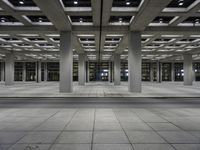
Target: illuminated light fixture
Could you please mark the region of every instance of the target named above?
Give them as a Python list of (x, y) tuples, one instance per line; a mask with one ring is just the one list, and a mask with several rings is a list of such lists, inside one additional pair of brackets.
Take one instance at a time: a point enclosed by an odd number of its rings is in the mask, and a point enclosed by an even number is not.
[(179, 0), (178, 3), (179, 6), (183, 6), (184, 2), (184, 0)]
[(79, 21), (81, 24), (83, 22), (83, 18), (80, 18)]
[(131, 4), (129, 0), (126, 0), (126, 5), (130, 5)]
[(74, 5), (77, 5), (78, 4), (78, 0), (75, 0), (74, 3)]
[(19, 4), (23, 5), (24, 4), (24, 0), (20, 0), (19, 3)]
[(195, 24), (199, 24), (200, 23), (200, 19), (195, 19)]
[(161, 17), (159, 20), (159, 23), (163, 23), (163, 19)]
[(119, 18), (119, 22), (122, 23), (122, 18)]
[(40, 22), (42, 22), (42, 18), (41, 17), (37, 20)]
[(6, 21), (5, 18), (1, 18), (1, 22), (5, 22)]

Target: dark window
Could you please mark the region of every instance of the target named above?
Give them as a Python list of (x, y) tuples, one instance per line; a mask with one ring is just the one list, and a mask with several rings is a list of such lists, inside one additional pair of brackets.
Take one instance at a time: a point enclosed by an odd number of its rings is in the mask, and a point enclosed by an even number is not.
[(14, 69), (15, 73), (14, 71), (14, 77), (15, 81), (22, 81), (23, 79), (23, 62), (15, 62), (15, 67), (14, 65), (15, 71)]
[(162, 63), (162, 81), (171, 81), (171, 63)]
[(183, 67), (183, 63), (176, 63), (174, 64), (175, 72), (175, 81), (183, 81), (184, 74)]
[(34, 62), (26, 62), (26, 81), (36, 81), (36, 63)]
[(59, 62), (47, 62), (47, 72), (48, 76), (47, 74), (48, 78), (47, 76), (47, 81), (59, 81)]

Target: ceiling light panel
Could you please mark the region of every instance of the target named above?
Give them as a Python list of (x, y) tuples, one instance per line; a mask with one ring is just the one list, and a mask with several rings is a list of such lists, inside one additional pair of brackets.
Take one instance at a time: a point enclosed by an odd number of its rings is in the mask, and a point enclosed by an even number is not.
[(72, 16), (70, 17), (72, 22), (92, 22), (92, 16)]
[(140, 4), (142, 0), (113, 0), (113, 4), (112, 7), (139, 7)]
[(37, 43), (41, 43), (48, 42), (44, 39), (39, 37), (40, 38), (25, 38), (26, 40), (32, 42)]
[(62, 0), (62, 2), (64, 5), (64, 7), (91, 7), (91, 0)]
[(186, 8), (190, 6), (190, 5), (196, 1), (197, 0), (172, 0), (170, 4), (169, 2), (169, 6), (168, 4), (167, 8)]
[(178, 25), (180, 26), (200, 26), (200, 17), (188, 17), (188, 18), (183, 21), (183, 22)]
[(110, 16), (110, 17), (109, 21), (110, 25), (129, 25), (132, 20), (132, 17), (134, 16)]
[(174, 18), (174, 16), (159, 16), (155, 18), (152, 22), (152, 23), (149, 24), (149, 26), (166, 26), (170, 24)]
[(27, 16), (30, 20), (31, 22), (38, 23), (46, 22), (50, 22), (48, 18), (45, 16)]
[(121, 38), (106, 38), (106, 41), (104, 42), (109, 43), (119, 43), (121, 40)]
[(95, 43), (95, 39), (91, 38), (79, 38), (79, 42), (81, 43), (90, 44)]
[(7, 15), (0, 15), (0, 25), (24, 25), (15, 18), (11, 16)]
[(70, 22), (71, 20), (72, 25), (93, 25), (93, 21), (92, 16), (69, 16)]
[(8, 0), (13, 6), (18, 7), (37, 7), (37, 5), (32, 1), (34, 0)]

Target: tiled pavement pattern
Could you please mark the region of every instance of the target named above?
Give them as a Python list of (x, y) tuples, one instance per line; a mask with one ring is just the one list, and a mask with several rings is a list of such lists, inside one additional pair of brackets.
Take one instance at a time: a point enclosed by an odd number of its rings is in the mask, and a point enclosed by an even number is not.
[(0, 150), (200, 150), (200, 109), (196, 108), (128, 108), (104, 109), (98, 108), (94, 109), (82, 108), (59, 109), (47, 108), (40, 109), (36, 108), (31, 108), (27, 109), (23, 108), (11, 108), (7, 109), (0, 109)]
[(40, 83), (32, 82), (17, 82), (19, 83), (15, 83), (15, 85), (11, 86), (5, 86), (4, 83), (0, 83), (0, 97), (200, 97), (200, 82), (194, 82), (194, 86), (183, 86), (183, 82), (165, 82), (159, 83), (143, 82), (142, 87), (142, 93), (132, 93), (128, 92), (128, 87), (127, 82), (122, 82), (120, 86), (114, 86), (113, 83), (103, 82), (92, 82), (88, 83), (84, 86), (79, 86), (77, 82), (74, 82), (73, 93), (60, 93), (59, 90), (59, 83), (57, 82), (44, 82)]

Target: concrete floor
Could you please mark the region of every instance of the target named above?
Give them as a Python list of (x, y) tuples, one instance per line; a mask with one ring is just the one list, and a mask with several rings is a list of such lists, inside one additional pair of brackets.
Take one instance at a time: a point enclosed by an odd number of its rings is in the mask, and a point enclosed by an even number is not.
[(122, 82), (120, 86), (114, 86), (113, 83), (103, 82), (92, 82), (88, 83), (84, 86), (79, 86), (75, 81), (74, 86), (74, 92), (69, 94), (63, 93), (59, 93), (59, 86), (58, 82), (44, 82), (40, 83), (30, 82), (23, 83), (21, 82), (17, 82), (19, 83), (15, 83), (15, 85), (11, 86), (5, 86), (3, 82), (0, 85), (0, 97), (200, 97), (200, 83), (196, 82), (193, 86), (183, 86), (183, 82), (167, 82), (157, 83), (143, 82), (142, 89), (142, 93), (129, 93), (128, 90), (127, 82)]
[[(47, 102), (49, 98), (44, 99), (40, 98), (24, 98), (23, 104), (21, 103), (23, 98), (0, 98), (0, 150), (200, 150), (200, 100), (197, 98), (164, 99), (152, 98), (108, 98), (107, 101), (113, 101), (108, 105), (102, 101), (106, 98), (91, 98), (91, 101), (101, 101), (103, 105), (99, 103), (88, 105), (89, 101), (84, 106), (79, 104), (74, 105), (70, 103), (64, 103), (60, 100), (67, 101), (75, 101), (79, 98), (51, 98), (52, 103)], [(123, 101), (130, 99), (131, 103), (118, 103)], [(135, 103), (140, 100), (142, 104)], [(56, 105), (55, 101), (61, 105)], [(40, 104), (44, 104), (39, 107), (37, 106)], [(36, 103), (32, 103), (36, 100), (38, 100)]]

